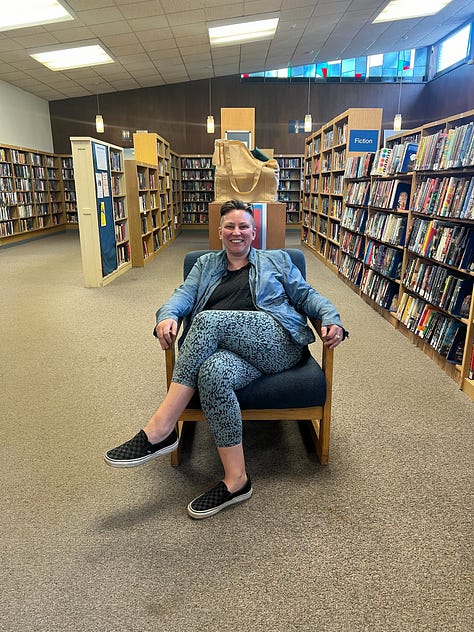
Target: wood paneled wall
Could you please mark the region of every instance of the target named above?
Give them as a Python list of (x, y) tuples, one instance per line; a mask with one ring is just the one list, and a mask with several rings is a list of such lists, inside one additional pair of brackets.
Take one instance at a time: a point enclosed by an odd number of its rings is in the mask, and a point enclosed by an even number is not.
[[(257, 146), (275, 149), (276, 153), (304, 153), (304, 134), (291, 134), (288, 130), (288, 120), (303, 119), (307, 108), (308, 84), (241, 83), (239, 75), (212, 79), (212, 111), (216, 124), (215, 135), (206, 134), (206, 118), (209, 113), (209, 93), (207, 80), (127, 91), (100, 95), (100, 108), (105, 124), (104, 140), (122, 146), (128, 146), (122, 140), (122, 129), (133, 131), (140, 129), (158, 133), (169, 141), (173, 150), (179, 153), (200, 154), (212, 153), (215, 138), (220, 138), (220, 107), (254, 107), (256, 111), (256, 124), (255, 141)], [(474, 65), (465, 65), (428, 84), (402, 84), (401, 109), (405, 129), (474, 108)], [(380, 83), (354, 84), (325, 83), (312, 85), (310, 105), (314, 130), (350, 107), (380, 107), (384, 110), (383, 127), (390, 129), (398, 107), (399, 85)], [(50, 107), (54, 147), (56, 153), (70, 153), (69, 136), (97, 136), (95, 130), (96, 98), (92, 96), (51, 102)]]

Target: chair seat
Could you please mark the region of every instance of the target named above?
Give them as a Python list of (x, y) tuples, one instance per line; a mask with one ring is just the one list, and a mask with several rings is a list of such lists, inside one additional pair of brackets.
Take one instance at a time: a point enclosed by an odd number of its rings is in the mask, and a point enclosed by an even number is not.
[[(236, 392), (241, 409), (266, 409), (270, 407), (274, 409), (297, 408), (304, 408), (324, 405), (326, 400), (326, 381), (323, 371), (315, 359), (307, 352), (302, 359), (295, 367), (277, 374), (265, 375), (255, 380), (245, 387)], [(201, 407), (197, 393), (188, 405), (187, 409), (200, 409)]]

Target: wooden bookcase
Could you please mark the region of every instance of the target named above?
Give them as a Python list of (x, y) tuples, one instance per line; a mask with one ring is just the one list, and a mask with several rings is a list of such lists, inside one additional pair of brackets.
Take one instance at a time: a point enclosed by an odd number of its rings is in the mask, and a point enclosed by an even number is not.
[(77, 204), (75, 184), (73, 162), (72, 155), (59, 155), (62, 181), (62, 199), (64, 206), (67, 228), (78, 228), (78, 219)]
[(175, 232), (176, 233), (181, 230), (182, 220), (182, 204), (181, 181), (181, 163), (180, 156), (175, 152), (171, 150), (170, 154), (171, 162), (171, 175), (172, 197), (173, 212)]
[(135, 160), (125, 160), (125, 165), (130, 233), (131, 258), (133, 267), (142, 267), (155, 256), (157, 252), (171, 240), (172, 233), (168, 217), (168, 213), (165, 203), (167, 196), (167, 190), (159, 188), (166, 185), (165, 179), (159, 176), (157, 165), (136, 162)]
[(0, 149), (0, 245), (15, 242), (64, 229), (66, 219), (64, 205), (62, 199), (62, 185), (60, 158), (56, 155), (26, 148), (3, 145)]
[(291, 226), (301, 226), (302, 187), (303, 175), (303, 155), (279, 155), (274, 156), (280, 167), (278, 191), (278, 201), (286, 203), (286, 223)]
[(200, 228), (207, 227), (209, 222), (209, 203), (214, 200), (214, 169), (212, 163), (212, 155), (186, 155), (181, 157), (181, 181), (182, 203), (182, 225), (188, 227), (194, 226)]
[[(359, 151), (359, 136), (370, 136), (373, 145), (378, 148), (382, 116), (382, 108), (352, 108), (334, 118), (305, 140), (305, 154), (303, 171), (304, 177), (302, 201), (303, 211), (302, 234), (302, 242), (312, 249), (323, 262), (337, 272), (340, 256), (340, 225), (343, 214), (343, 199), (345, 191), (344, 175), (347, 157), (362, 155), (367, 151), (367, 146), (361, 142)], [(354, 138), (355, 132), (362, 132)]]
[(129, 232), (123, 148), (89, 137), (71, 137), (76, 193), (84, 282), (86, 287), (98, 287), (108, 284), (131, 267), (130, 238)]
[[(348, 157), (344, 174), (343, 216), (341, 220), (338, 273), (360, 296), (428, 355), (459, 383), (461, 389), (474, 399), (474, 381), (472, 371), (474, 339), (474, 303), (472, 297), (474, 267), (474, 110), (400, 133), (389, 138), (386, 146), (375, 155), (371, 166), (370, 156)], [(314, 151), (318, 146), (318, 136), (314, 135), (307, 140), (304, 176), (304, 238), (313, 240), (313, 249), (326, 235), (319, 235), (317, 211), (321, 188), (319, 180), (324, 174), (319, 168), (322, 151)], [(334, 270), (327, 257), (325, 263)]]
[(473, 354), (474, 340), (474, 308), (472, 295), (474, 274), (474, 110), (426, 124), (419, 128), (390, 138), (389, 147), (393, 152), (400, 146), (407, 143), (418, 143), (418, 150), (413, 164), (410, 203), (408, 217), (409, 234), (407, 239), (401, 274), (401, 284), (396, 314), (399, 329), (455, 379), (466, 393), (474, 400)]
[(154, 251), (174, 239), (175, 235), (175, 224), (172, 183), (172, 165), (170, 143), (156, 133), (142, 132), (133, 133), (134, 151), (135, 159), (138, 164), (143, 164), (156, 168), (156, 207), (158, 212), (156, 216), (156, 226), (153, 226)]

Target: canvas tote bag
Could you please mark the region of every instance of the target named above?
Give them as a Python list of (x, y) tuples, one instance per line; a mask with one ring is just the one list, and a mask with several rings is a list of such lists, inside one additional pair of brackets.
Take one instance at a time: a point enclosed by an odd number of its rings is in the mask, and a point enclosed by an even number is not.
[(224, 202), (231, 199), (240, 199), (246, 202), (276, 202), (279, 177), (279, 164), (273, 159), (263, 162), (254, 157), (242, 141), (217, 139), (213, 156), (213, 163), (215, 167), (215, 202)]

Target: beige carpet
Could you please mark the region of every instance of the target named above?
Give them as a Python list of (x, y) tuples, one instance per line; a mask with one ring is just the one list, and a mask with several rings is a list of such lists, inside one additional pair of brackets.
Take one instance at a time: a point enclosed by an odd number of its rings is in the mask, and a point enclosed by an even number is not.
[[(207, 246), (205, 233), (187, 232), (144, 269), (133, 269), (102, 290), (83, 288), (78, 236), (65, 234), (0, 250), (1, 281), (2, 463), (0, 478), (3, 499), (1, 517), (1, 628), (7, 632), (150, 632), (154, 631), (277, 632), (469, 632), (473, 629), (472, 586), (472, 403), (442, 371), (305, 250), (309, 280), (338, 306), (352, 338), (337, 351), (332, 440), (329, 466), (318, 466), (296, 423), (247, 424), (245, 428), (246, 454), (256, 493), (249, 502), (198, 523), (187, 518), (186, 503), (220, 478), (220, 467), (205, 424), (199, 425), (178, 469), (171, 468), (166, 458), (132, 470), (113, 470), (104, 464), (101, 453), (139, 430), (164, 393), (164, 357), (152, 335), (155, 310), (179, 283), (183, 252)], [(290, 235), (288, 245), (298, 244), (297, 235)]]

